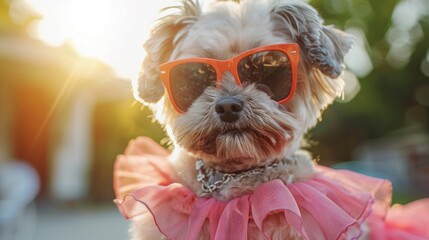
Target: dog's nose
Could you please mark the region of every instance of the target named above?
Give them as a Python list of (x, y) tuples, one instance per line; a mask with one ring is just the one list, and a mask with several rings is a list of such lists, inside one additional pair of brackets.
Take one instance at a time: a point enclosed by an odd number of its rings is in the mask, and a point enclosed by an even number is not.
[(243, 104), (239, 99), (232, 97), (227, 97), (221, 99), (217, 101), (215, 106), (215, 110), (218, 114), (221, 120), (225, 122), (233, 122), (239, 119), (239, 113), (241, 112), (243, 108)]

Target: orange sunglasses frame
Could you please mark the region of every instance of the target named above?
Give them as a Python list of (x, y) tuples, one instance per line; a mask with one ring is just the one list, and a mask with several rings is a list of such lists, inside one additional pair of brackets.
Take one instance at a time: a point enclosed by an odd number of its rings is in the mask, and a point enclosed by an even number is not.
[(217, 83), (222, 80), (222, 76), (225, 71), (231, 72), (238, 86), (242, 84), (241, 83), (238, 73), (238, 63), (244, 58), (255, 53), (266, 51), (280, 51), (286, 54), (290, 63), (292, 75), (292, 86), (289, 95), (285, 98), (277, 102), (281, 104), (288, 102), (293, 96), (296, 88), (297, 80), (297, 74), (299, 59), (299, 48), (298, 44), (291, 43), (289, 44), (279, 44), (263, 46), (246, 51), (228, 60), (219, 60), (207, 58), (190, 58), (174, 60), (160, 65), (160, 76), (163, 83), (166, 88), (171, 101), (176, 111), (182, 114), (186, 112), (180, 109), (176, 103), (171, 89), (170, 78), (170, 71), (177, 65), (185, 63), (205, 63), (210, 65), (216, 70)]

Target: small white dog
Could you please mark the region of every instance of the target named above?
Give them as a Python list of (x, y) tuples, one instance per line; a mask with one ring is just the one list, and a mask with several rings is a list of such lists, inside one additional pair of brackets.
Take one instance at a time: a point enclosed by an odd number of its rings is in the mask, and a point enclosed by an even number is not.
[[(303, 142), (303, 135), (316, 124), (323, 110), (342, 92), (344, 84), (342, 77), (344, 56), (352, 45), (351, 36), (330, 26), (325, 26), (315, 9), (302, 1), (288, 0), (264, 0), (216, 1), (204, 12), (197, 0), (182, 0), (180, 4), (158, 21), (144, 47), (147, 52), (139, 79), (133, 83), (135, 97), (144, 104), (150, 106), (159, 122), (164, 125), (174, 147), (170, 162), (180, 178), (174, 180), (183, 184), (200, 196), (206, 196), (225, 201), (253, 192), (259, 185), (278, 178), (287, 184), (309, 179), (314, 173), (314, 164), (310, 154), (300, 149)], [(273, 239), (301, 238), (286, 222), (274, 214), (266, 222), (265, 229), (271, 229)], [(159, 238), (158, 230), (146, 220), (135, 220), (133, 231), (134, 239)], [(208, 228), (204, 228), (207, 233), (201, 232), (201, 239), (209, 238)], [(249, 229), (248, 238), (254, 239)]]

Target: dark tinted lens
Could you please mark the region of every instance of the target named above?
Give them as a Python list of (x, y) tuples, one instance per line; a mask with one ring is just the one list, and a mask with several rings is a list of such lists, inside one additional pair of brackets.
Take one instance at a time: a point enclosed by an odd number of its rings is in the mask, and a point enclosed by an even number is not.
[(290, 62), (286, 54), (280, 51), (263, 51), (250, 55), (239, 62), (238, 67), (238, 73), (241, 83), (244, 84), (253, 83), (265, 90), (271, 96), (273, 100), (278, 101), (282, 100), (289, 96), (292, 86), (292, 75)]
[(172, 94), (177, 105), (182, 111), (186, 111), (190, 106), (193, 102), (196, 99), (203, 93), (206, 88), (210, 86), (214, 86), (216, 82), (216, 73), (215, 69), (211, 65), (204, 63), (183, 63), (172, 68), (170, 72), (170, 83)]

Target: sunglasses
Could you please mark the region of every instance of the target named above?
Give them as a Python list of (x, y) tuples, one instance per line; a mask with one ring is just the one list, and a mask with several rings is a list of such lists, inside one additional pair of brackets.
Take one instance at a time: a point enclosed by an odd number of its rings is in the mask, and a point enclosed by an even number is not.
[(276, 44), (255, 48), (244, 52), (228, 60), (220, 60), (205, 58), (192, 58), (175, 60), (165, 63), (160, 66), (160, 75), (163, 83), (176, 110), (180, 113), (185, 113), (195, 100), (202, 95), (206, 88), (211, 87), (216, 87), (222, 79), (223, 72), (227, 71), (231, 73), (236, 81), (237, 85), (243, 85), (254, 84), (267, 92), (273, 100), (281, 104), (290, 100), (293, 96), (296, 87), (297, 77), (297, 71), (299, 59), (299, 48), (297, 44)]

